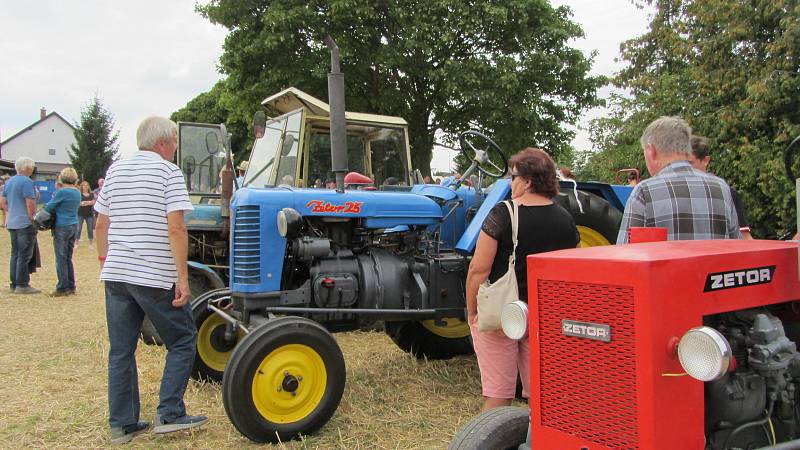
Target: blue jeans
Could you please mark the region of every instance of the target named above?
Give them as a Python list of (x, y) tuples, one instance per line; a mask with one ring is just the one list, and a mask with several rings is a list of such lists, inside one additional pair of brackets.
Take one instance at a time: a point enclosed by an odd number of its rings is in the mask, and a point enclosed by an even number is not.
[(53, 241), (56, 264), (56, 270), (58, 281), (55, 289), (60, 292), (73, 291), (76, 289), (75, 282), (74, 268), (72, 260), (76, 231), (75, 225), (69, 225), (67, 226), (55, 227), (53, 231)]
[(37, 232), (35, 227), (32, 225), (22, 229), (9, 229), (11, 244), (10, 275), (10, 283), (12, 288), (29, 286), (30, 278), (29, 263), (33, 255)]
[(90, 215), (85, 217), (79, 215), (78, 218), (77, 231), (76, 240), (78, 241), (81, 239), (83, 223), (86, 222), (88, 238), (91, 242), (93, 239), (94, 215)]
[(113, 429), (138, 422), (140, 411), (138, 380), (135, 352), (142, 323), (145, 314), (149, 317), (167, 348), (166, 361), (162, 377), (157, 412), (162, 419), (171, 420), (186, 414), (183, 398), (195, 357), (197, 333), (189, 304), (176, 308), (171, 303), (175, 296), (174, 286), (170, 290), (135, 285), (121, 282), (105, 281), (107, 323), (110, 344), (108, 367), (109, 424)]

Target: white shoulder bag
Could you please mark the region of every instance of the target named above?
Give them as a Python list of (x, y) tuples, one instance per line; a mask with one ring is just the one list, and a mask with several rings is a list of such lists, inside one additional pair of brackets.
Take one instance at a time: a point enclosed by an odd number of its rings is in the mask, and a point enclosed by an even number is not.
[(513, 250), (508, 262), (508, 271), (494, 283), (489, 283), (488, 279), (479, 286), (477, 297), (477, 325), (479, 331), (492, 331), (501, 329), (501, 312), (505, 305), (519, 299), (518, 285), (515, 270), (515, 257), (517, 245), (518, 213), (518, 203), (512, 200), (513, 210), (509, 202), (504, 202), (509, 211), (512, 229)]

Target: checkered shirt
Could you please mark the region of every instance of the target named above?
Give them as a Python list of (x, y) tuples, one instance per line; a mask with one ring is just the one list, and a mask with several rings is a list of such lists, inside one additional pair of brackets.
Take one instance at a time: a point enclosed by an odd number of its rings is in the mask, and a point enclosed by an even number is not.
[(741, 238), (736, 213), (730, 192), (730, 187), (721, 179), (715, 176), (692, 168), (688, 161), (680, 160), (672, 163), (662, 169), (657, 175), (638, 184), (631, 193), (626, 206), (616, 244), (624, 244), (628, 242), (628, 232), (631, 227), (663, 227), (668, 229), (668, 240), (731, 239)]

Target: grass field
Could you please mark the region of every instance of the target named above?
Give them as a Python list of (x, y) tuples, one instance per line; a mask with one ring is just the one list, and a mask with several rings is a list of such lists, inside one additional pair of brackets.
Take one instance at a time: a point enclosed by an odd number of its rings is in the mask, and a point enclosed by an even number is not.
[[(0, 448), (100, 448), (108, 446), (106, 376), (107, 341), (102, 284), (98, 280), (99, 269), (94, 248), (83, 242), (74, 255), (78, 296), (51, 298), (46, 294), (54, 289), (56, 281), (51, 234), (46, 232), (38, 234), (43, 266), (32, 277), (32, 285), (44, 293), (30, 296), (10, 295), (5, 279), (0, 290), (2, 317), (0, 334)], [(382, 333), (353, 332), (335, 335), (345, 357), (347, 368), (347, 384), (341, 404), (330, 422), (315, 435), (275, 447), (288, 449), (311, 448), (334, 449), (382, 448), (419, 449), (445, 448), (459, 428), (478, 412), (480, 405), (480, 381), (474, 356), (445, 361), (419, 361), (402, 352)], [(185, 397), (189, 414), (207, 414), (212, 421), (197, 432), (158, 436), (149, 433), (137, 438), (129, 448), (189, 448), (208, 449), (261, 447), (241, 436), (226, 418), (219, 385), (191, 381)], [(143, 419), (150, 420), (155, 410), (165, 350), (160, 347), (141, 345), (137, 353)], [(7, 278), (10, 246), (7, 230), (0, 230), (0, 272)]]

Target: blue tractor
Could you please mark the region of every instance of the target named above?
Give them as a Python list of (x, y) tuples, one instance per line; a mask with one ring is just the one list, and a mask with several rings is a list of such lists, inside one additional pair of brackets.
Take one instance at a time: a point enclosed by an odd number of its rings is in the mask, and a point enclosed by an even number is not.
[[(345, 362), (332, 333), (383, 324), (385, 331), (401, 349), (423, 358), (447, 358), (472, 352), (469, 328), (465, 320), (465, 282), (468, 266), (483, 220), (495, 204), (510, 195), (506, 154), (486, 136), (472, 130), (459, 136), (463, 153), (472, 163), (462, 176), (443, 185), (423, 184), (419, 172), (411, 169), (406, 121), (397, 117), (345, 112), (343, 82), (338, 71), (338, 54), (331, 40), (333, 69), (329, 82), (329, 104), (291, 87), (266, 99), (262, 105), (276, 117), (254, 119), (255, 142), (246, 173), (231, 202), (229, 287), (209, 291), (192, 301), (199, 335), (194, 377), (222, 381), (224, 407), (235, 428), (255, 442), (277, 442), (313, 432), (326, 423), (338, 407), (345, 385)], [(630, 187), (618, 191), (610, 185), (565, 183), (557, 200), (575, 216), (584, 246), (614, 242), (621, 218), (621, 210)], [(354, 189), (344, 185), (344, 174), (349, 171), (357, 171), (374, 180), (374, 186)], [(309, 187), (329, 177), (335, 177), (336, 188)]]

